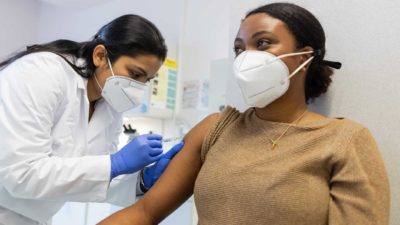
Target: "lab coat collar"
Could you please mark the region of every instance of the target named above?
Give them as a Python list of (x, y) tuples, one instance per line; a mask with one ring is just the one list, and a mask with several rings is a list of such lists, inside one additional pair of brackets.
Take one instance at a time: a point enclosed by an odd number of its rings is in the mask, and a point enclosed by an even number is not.
[[(86, 61), (86, 60), (82, 58), (78, 58), (76, 59), (75, 57), (68, 54), (58, 54), (68, 61), (78, 67), (85, 67)], [(78, 89), (86, 90), (87, 88), (87, 83), (88, 79), (83, 77), (72, 68), (73, 67), (68, 66), (69, 69), (74, 72), (76, 79)]]
[(78, 74), (77, 85), (78, 89), (86, 90), (87, 89), (87, 85), (88, 79), (83, 77)]

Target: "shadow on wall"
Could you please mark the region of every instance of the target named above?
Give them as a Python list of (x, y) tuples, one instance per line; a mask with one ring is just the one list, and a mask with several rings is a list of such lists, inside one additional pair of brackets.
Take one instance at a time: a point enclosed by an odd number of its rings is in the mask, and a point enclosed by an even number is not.
[(309, 108), (310, 110), (321, 114), (327, 116), (331, 116), (332, 112), (331, 110), (332, 108), (333, 94), (328, 91), (329, 92), (322, 95), (309, 104)]

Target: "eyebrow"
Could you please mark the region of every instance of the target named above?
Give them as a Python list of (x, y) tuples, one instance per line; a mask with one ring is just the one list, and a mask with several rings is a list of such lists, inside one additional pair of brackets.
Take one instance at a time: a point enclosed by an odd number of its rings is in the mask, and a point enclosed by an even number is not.
[(252, 39), (254, 39), (259, 36), (265, 34), (271, 34), (271, 32), (265, 31), (261, 31), (257, 32), (252, 35)]
[(243, 42), (243, 40), (242, 39), (237, 37), (238, 38), (235, 38), (234, 42)]
[[(254, 39), (259, 36), (265, 34), (272, 34), (271, 32), (265, 31), (261, 31), (257, 32), (252, 35), (252, 39)], [(240, 38), (235, 38), (235, 41), (233, 42), (242, 42), (244, 41)]]
[(147, 77), (148, 75), (146, 71), (142, 68), (138, 66), (134, 65), (130, 66), (127, 67), (130, 69), (137, 69), (138, 70)]

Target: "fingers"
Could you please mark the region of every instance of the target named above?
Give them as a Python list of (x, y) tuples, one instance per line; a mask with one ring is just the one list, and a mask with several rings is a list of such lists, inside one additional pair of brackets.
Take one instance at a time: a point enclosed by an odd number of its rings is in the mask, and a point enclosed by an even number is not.
[(149, 155), (152, 157), (158, 156), (158, 155), (162, 156), (163, 150), (162, 148), (153, 148), (149, 150)]
[(155, 175), (156, 173), (159, 177), (164, 172), (170, 161), (170, 159), (165, 158), (161, 158), (158, 162), (155, 168)]
[(183, 148), (184, 144), (184, 142), (182, 142), (175, 145), (175, 146), (171, 148), (168, 152), (164, 154), (163, 158), (172, 159), (176, 154), (177, 153)]
[(162, 158), (163, 154), (159, 154), (155, 156), (150, 159), (154, 162), (158, 161)]
[(146, 134), (148, 135), (143, 135), (149, 140), (160, 140), (161, 141), (162, 140), (162, 136), (158, 134)]
[(152, 148), (162, 148), (162, 142), (158, 140), (150, 140), (146, 143)]

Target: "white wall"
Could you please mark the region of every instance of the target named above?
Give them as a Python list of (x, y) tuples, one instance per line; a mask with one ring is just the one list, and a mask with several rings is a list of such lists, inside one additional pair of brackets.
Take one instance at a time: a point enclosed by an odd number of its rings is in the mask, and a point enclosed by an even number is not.
[[(221, 0), (217, 1), (209, 0), (198, 1), (194, 0), (187, 0), (184, 12), (184, 19), (183, 28), (181, 31), (181, 37), (179, 46), (180, 52), (181, 66), (179, 69), (182, 83), (192, 80), (210, 80), (211, 63), (216, 60), (223, 59), (228, 57), (230, 45), (229, 38), (229, 0)], [(207, 109), (197, 109), (184, 109), (179, 111), (178, 117), (184, 120), (192, 126), (201, 120), (205, 116), (211, 112)]]
[(37, 42), (46, 42), (61, 38), (82, 41), (90, 39), (102, 26), (119, 16), (126, 14), (138, 14), (148, 19), (152, 22), (159, 28), (165, 39), (173, 43), (177, 43), (179, 32), (180, 0), (171, 0), (167, 1), (151, 0), (146, 1), (134, 0), (111, 0), (91, 7), (75, 8), (62, 8), (47, 4), (43, 4), (40, 11), (38, 31)]
[(133, 0), (112, 0), (89, 7), (59, 7), (49, 4), (42, 4), (40, 11), (37, 42), (46, 42), (61, 38), (79, 41), (83, 41), (91, 39), (96, 32), (104, 25), (119, 16), (126, 14), (137, 14), (146, 18), (155, 24), (160, 30), (167, 42), (169, 49), (168, 55), (172, 57), (176, 57), (176, 44), (178, 40), (179, 30), (179, 18), (181, 10), (181, 0), (160, 1), (154, 0), (145, 1)]
[(0, 41), (0, 61), (5, 59), (18, 49), (24, 48), (28, 45), (32, 44), (35, 40), (36, 34), (37, 20), (37, 16), (39, 12), (39, 3), (35, 0), (0, 0), (0, 26), (1, 30)]
[[(400, 118), (400, 73), (398, 69), (400, 62), (400, 1), (390, 0), (381, 1), (365, 0), (361, 2), (357, 0), (341, 1), (333, 1), (293, 0), (289, 2), (295, 3), (308, 9), (319, 19), (325, 30), (327, 38), (326, 46), (327, 52), (326, 59), (336, 60), (343, 63), (342, 69), (336, 72), (333, 78), (333, 83), (327, 95), (322, 97), (312, 105), (313, 109), (329, 116), (350, 118), (363, 124), (371, 130), (378, 143), (390, 177), (392, 202), (391, 213), (391, 225), (398, 225), (400, 221), (400, 153), (399, 149), (400, 143)], [(231, 8), (230, 27), (230, 43), (232, 43), (240, 23), (240, 19), (244, 17), (246, 12), (253, 8), (273, 1), (250, 0), (245, 2), (235, 1)], [(229, 103), (236, 105), (243, 109), (244, 105), (237, 87), (232, 78), (228, 83)]]

